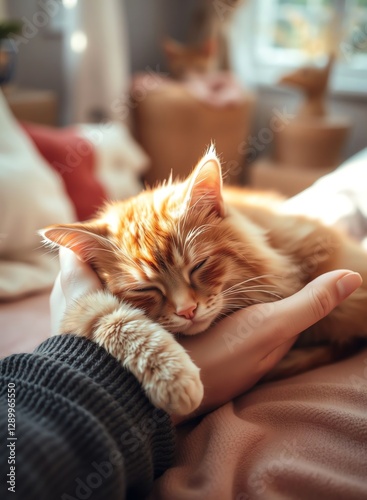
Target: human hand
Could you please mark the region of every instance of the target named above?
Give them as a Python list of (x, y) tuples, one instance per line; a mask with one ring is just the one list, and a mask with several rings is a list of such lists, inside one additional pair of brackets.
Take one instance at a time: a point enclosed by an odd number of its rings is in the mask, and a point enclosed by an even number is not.
[(97, 276), (89, 265), (79, 260), (75, 253), (64, 247), (60, 247), (59, 254), (60, 266), (60, 270), (53, 287), (50, 298), (51, 320), (51, 332), (53, 336), (59, 334), (59, 329), (62, 318), (68, 305), (83, 295), (101, 289), (102, 285)]
[[(299, 292), (285, 299), (275, 302), (254, 305), (233, 314), (198, 336), (180, 337), (179, 341), (188, 352), (193, 360), (201, 369), (201, 377), (204, 387), (204, 398), (195, 415), (209, 411), (225, 403), (249, 389), (274, 367), (290, 349), (300, 333), (327, 315), (340, 303), (361, 285), (362, 279), (360, 275), (347, 270), (336, 270), (320, 276), (307, 285)], [(175, 423), (179, 423), (183, 419), (175, 419)]]

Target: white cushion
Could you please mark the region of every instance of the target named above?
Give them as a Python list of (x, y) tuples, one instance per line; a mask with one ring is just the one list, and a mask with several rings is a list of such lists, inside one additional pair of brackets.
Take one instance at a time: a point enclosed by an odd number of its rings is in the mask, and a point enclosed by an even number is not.
[(338, 226), (360, 241), (367, 247), (367, 147), (352, 157), (331, 173), (324, 176), (309, 188), (284, 203), (283, 208), (284, 212), (304, 214), (317, 218), (326, 224)]
[(54, 255), (41, 246), (41, 239), (36, 231), (41, 228), (53, 223), (72, 222), (75, 218), (74, 211), (64, 189), (61, 178), (52, 169), (40, 155), (12, 115), (0, 89), (0, 255), (0, 299), (17, 297), (50, 286), (54, 280), (58, 269), (58, 262)]
[(148, 169), (150, 162), (149, 158), (142, 148), (133, 138), (128, 128), (125, 124), (114, 122), (109, 122), (104, 124), (82, 124), (78, 126), (80, 134), (91, 142), (95, 148), (96, 158), (96, 169), (95, 174), (102, 185), (107, 195), (110, 200), (119, 200), (131, 197), (139, 193), (143, 187), (138, 178)]

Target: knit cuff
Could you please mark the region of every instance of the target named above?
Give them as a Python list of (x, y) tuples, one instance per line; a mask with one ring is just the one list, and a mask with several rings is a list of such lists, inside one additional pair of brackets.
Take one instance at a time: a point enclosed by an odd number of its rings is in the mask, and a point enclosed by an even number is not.
[[(154, 407), (147, 398), (136, 378), (102, 348), (89, 340), (71, 335), (63, 335), (49, 338), (44, 342), (31, 354), (10, 356), (2, 368), (2, 374), (6, 377), (7, 370), (14, 378), (14, 373), (27, 374), (27, 383), (40, 385), (45, 390), (49, 390), (81, 405), (98, 418), (108, 429), (117, 443), (125, 460), (126, 474), (131, 485), (137, 479), (144, 476), (148, 467), (155, 478), (172, 465), (174, 449), (174, 432), (171, 420), (165, 412)], [(128, 429), (116, 417), (122, 410), (129, 423)], [(104, 397), (102, 399), (95, 396), (102, 388)]]

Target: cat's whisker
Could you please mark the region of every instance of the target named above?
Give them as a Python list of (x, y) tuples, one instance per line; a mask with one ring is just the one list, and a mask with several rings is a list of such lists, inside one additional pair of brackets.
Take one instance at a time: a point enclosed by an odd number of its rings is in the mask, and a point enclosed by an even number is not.
[(270, 295), (275, 297), (280, 300), (284, 299), (283, 298), (282, 296), (274, 292), (262, 289), (257, 289), (253, 290), (248, 290), (248, 292), (258, 292)]
[(224, 299), (223, 302), (226, 306), (231, 305), (239, 305), (240, 307), (244, 307), (244, 305), (243, 304), (249, 301), (254, 302), (259, 302), (263, 303), (265, 301), (261, 299), (248, 296), (244, 297), (238, 297), (238, 299), (232, 297), (230, 300)]
[(248, 297), (246, 300), (247, 304), (244, 305), (243, 300), (241, 304), (231, 303), (225, 303), (225, 307), (230, 309), (230, 311), (226, 311), (226, 310), (218, 314), (216, 318), (216, 322), (220, 319), (231, 316), (234, 311), (239, 310), (245, 309), (256, 303), (257, 304), (263, 304), (266, 302), (265, 301), (258, 299)]
[[(252, 281), (259, 280), (265, 278), (276, 278), (280, 279), (282, 277), (272, 274), (262, 274), (264, 275), (260, 275), (250, 278), (249, 278), (230, 287), (226, 290), (229, 290), (238, 286)], [(260, 285), (263, 286), (263, 284)]]
[[(236, 295), (236, 294), (254, 289), (259, 287), (259, 285), (254, 285), (247, 287), (243, 287), (241, 284), (241, 286), (237, 288), (229, 289), (223, 291), (218, 295), (225, 296), (232, 295)], [(264, 288), (279, 288), (275, 285), (271, 285), (261, 284), (260, 286)]]
[(257, 284), (252, 286), (247, 287), (243, 285), (240, 285), (235, 288), (224, 290), (217, 295), (219, 295), (223, 297), (225, 297), (233, 295), (237, 295), (249, 291), (257, 289), (260, 287), (263, 289), (269, 289), (273, 288), (277, 289), (276, 285)]
[[(279, 299), (279, 300), (283, 299), (283, 297), (277, 293), (273, 291), (267, 290), (263, 288), (245, 288), (240, 290), (237, 292), (243, 294), (247, 293), (251, 293), (256, 292), (267, 294), (275, 297)], [(223, 299), (225, 299), (229, 296), (223, 296), (222, 295)]]

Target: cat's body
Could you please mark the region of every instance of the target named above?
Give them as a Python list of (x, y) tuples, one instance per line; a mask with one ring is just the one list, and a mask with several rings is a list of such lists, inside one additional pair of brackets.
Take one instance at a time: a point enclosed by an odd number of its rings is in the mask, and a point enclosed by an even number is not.
[[(153, 403), (173, 413), (184, 414), (193, 411), (201, 401), (203, 392), (198, 370), (182, 347), (177, 343), (172, 333), (194, 335), (206, 330), (212, 323), (237, 310), (256, 303), (272, 301), (291, 295), (319, 274), (338, 268), (348, 268), (359, 271), (367, 284), (367, 256), (359, 246), (337, 232), (305, 217), (283, 215), (272, 201), (264, 205), (264, 199), (238, 190), (222, 190), (220, 163), (211, 149), (184, 183), (170, 183), (126, 201), (108, 205), (96, 220), (89, 223), (52, 227), (45, 230), (46, 239), (70, 248), (91, 264), (107, 290), (84, 297), (67, 312), (62, 327), (63, 332), (86, 336), (103, 346), (133, 372), (142, 384)], [(325, 342), (346, 345), (355, 337), (367, 337), (367, 289), (361, 288), (317, 325), (315, 334), (303, 334), (308, 343)], [(297, 363), (303, 369), (330, 358), (329, 352), (316, 362)], [(294, 362), (287, 360), (283, 374), (295, 372), (297, 367)]]

